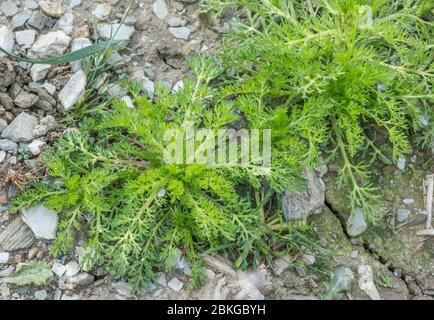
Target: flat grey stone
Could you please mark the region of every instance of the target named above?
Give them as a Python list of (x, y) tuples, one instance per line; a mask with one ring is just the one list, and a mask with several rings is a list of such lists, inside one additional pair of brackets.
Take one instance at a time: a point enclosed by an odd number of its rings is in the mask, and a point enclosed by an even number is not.
[(8, 252), (0, 252), (0, 264), (5, 264), (9, 262), (10, 257), (10, 253)]
[(296, 192), (286, 190), (282, 199), (282, 205), (285, 218), (289, 221), (302, 220), (307, 218), (313, 214), (320, 212), (324, 206), (325, 196), (325, 185), (322, 179), (317, 176), (315, 172), (309, 169), (305, 169), (304, 176), (307, 181), (306, 191)]
[(72, 108), (77, 101), (81, 98), (85, 91), (86, 83), (86, 75), (83, 70), (79, 70), (74, 74), (62, 90), (58, 93), (58, 98), (65, 110)]
[(399, 208), (397, 211), (397, 222), (400, 223), (405, 222), (403, 221), (407, 220), (411, 213), (411, 210), (403, 208)]
[(60, 55), (64, 54), (70, 43), (72, 39), (67, 35), (66, 35), (64, 31), (53, 31), (55, 32), (50, 32), (44, 35), (39, 36), (36, 41), (33, 45), (30, 51), (30, 55), (43, 59), (56, 57)]
[(0, 235), (0, 250), (11, 251), (28, 248), (33, 245), (36, 240), (32, 232), (22, 220), (21, 217), (17, 217), (15, 220), (10, 223), (7, 227)]
[(1, 11), (6, 17), (10, 17), (13, 16), (19, 12), (19, 9), (15, 3), (15, 1), (7, 0), (2, 0), (1, 3)]
[(11, 140), (15, 142), (26, 142), (32, 140), (33, 136), (33, 131), (38, 124), (38, 120), (37, 118), (26, 113), (23, 112), (15, 118), (12, 123), (7, 126), (2, 132), (1, 137), (7, 139)]
[(102, 39), (106, 40), (110, 39), (111, 36), (113, 36), (113, 40), (125, 41), (130, 40), (134, 33), (135, 33), (135, 29), (134, 27), (123, 24), (121, 26), (118, 24), (105, 24), (98, 28), (98, 30), (99, 34)]
[(171, 279), (167, 285), (168, 285), (168, 287), (177, 292), (181, 291), (184, 285), (178, 278), (175, 277)]
[(33, 44), (35, 40), (36, 35), (36, 31), (34, 30), (21, 30), (23, 31), (19, 31), (15, 32), (15, 36), (17, 44), (24, 47), (25, 48), (30, 48)]
[(3, 151), (11, 152), (11, 153), (15, 151), (18, 147), (17, 143), (14, 142), (10, 140), (6, 139), (0, 139), (0, 150), (5, 150)]
[(15, 30), (24, 27), (25, 24), (29, 19), (32, 15), (32, 12), (28, 10), (23, 10), (14, 16), (11, 20), (11, 25), (13, 30)]
[(46, 24), (48, 19), (49, 18), (39, 11), (35, 11), (30, 18), (27, 23), (28, 23), (28, 25), (39, 30), (42, 30)]
[(168, 14), (168, 9), (165, 0), (156, 0), (153, 4), (152, 6), (153, 12), (160, 20), (162, 20), (166, 18)]
[(31, 68), (30, 73), (31, 77), (34, 82), (37, 82), (42, 80), (45, 79), (51, 66), (47, 64), (34, 64)]
[(27, 109), (33, 106), (39, 99), (40, 98), (36, 95), (32, 93), (30, 93), (26, 91), (21, 91), (15, 99), (14, 101), (15, 105), (21, 108), (26, 109)]
[(33, 232), (36, 238), (39, 239), (51, 240), (55, 238), (58, 220), (58, 216), (56, 212), (52, 210), (46, 208), (42, 205), (38, 205), (30, 208), (26, 210), (23, 210), (22, 214), (23, 222), (27, 224)]
[[(12, 52), (14, 48), (15, 42), (14, 35), (10, 29), (3, 25), (0, 29), (0, 46), (4, 49), (9, 52)], [(7, 55), (4, 53), (0, 53), (0, 57)]]
[(354, 211), (348, 218), (346, 228), (347, 226), (347, 233), (352, 237), (356, 237), (362, 234), (367, 228), (367, 224), (364, 217), (363, 212), (361, 208), (356, 208)]
[(175, 38), (179, 39), (188, 40), (191, 33), (191, 31), (189, 28), (185, 27), (171, 27), (170, 26), (169, 31)]

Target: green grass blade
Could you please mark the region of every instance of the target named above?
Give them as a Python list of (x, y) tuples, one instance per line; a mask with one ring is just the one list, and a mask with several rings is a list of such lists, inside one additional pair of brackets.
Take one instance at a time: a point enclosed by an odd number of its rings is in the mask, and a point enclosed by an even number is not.
[(83, 59), (90, 56), (103, 51), (111, 47), (119, 46), (122, 41), (116, 41), (110, 40), (97, 43), (90, 46), (64, 55), (53, 58), (47, 59), (31, 59), (15, 55), (0, 47), (0, 51), (8, 55), (12, 59), (16, 61), (32, 63), (33, 64), (47, 64), (54, 65), (67, 64), (67, 63)]

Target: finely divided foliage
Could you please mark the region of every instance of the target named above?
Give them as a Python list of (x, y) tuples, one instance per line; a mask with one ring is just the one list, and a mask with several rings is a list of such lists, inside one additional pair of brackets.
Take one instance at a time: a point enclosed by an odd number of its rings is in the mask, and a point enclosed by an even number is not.
[[(310, 164), (317, 164), (321, 148), (329, 151), (329, 159), (340, 161), (339, 184), (350, 188), (349, 198), (352, 208), (361, 207), (369, 220), (374, 220), (378, 197), (376, 187), (368, 181), (371, 175), (369, 165), (378, 160), (385, 162), (395, 161), (410, 150), (408, 135), (421, 130), (423, 137), (418, 139), (424, 147), (433, 147), (433, 133), (432, 82), (434, 71), (433, 56), (433, 1), (340, 0), (334, 1), (243, 0), (238, 1), (208, 0), (209, 8), (222, 13), (230, 7), (240, 10), (234, 33), (230, 35), (222, 58), (232, 70), (234, 84), (225, 88), (226, 94), (242, 96), (242, 110), (249, 115), (268, 109), (287, 111), (291, 135), (303, 139), (308, 148), (305, 159)], [(368, 155), (368, 159), (361, 160), (360, 154)]]
[[(194, 80), (186, 80), (184, 88), (175, 94), (159, 88), (155, 98), (141, 95), (141, 84), (127, 84), (136, 108), (131, 109), (122, 101), (105, 101), (98, 106), (83, 103), (79, 110), (92, 110), (76, 121), (79, 129), (69, 131), (45, 157), (50, 179), (32, 186), (14, 201), (15, 212), (40, 201), (63, 215), (59, 234), (52, 246), (52, 253), (58, 255), (73, 249), (75, 234), (85, 226), (90, 236), (86, 246), (91, 249), (86, 260), (88, 267), (103, 265), (114, 274), (126, 276), (140, 288), (155, 278), (155, 271), (173, 269), (179, 256), (180, 247), (192, 265), (193, 288), (203, 283), (204, 276), (200, 253), (222, 252), (234, 260), (237, 267), (246, 267), (264, 257), (268, 259), (278, 251), (298, 250), (301, 243), (322, 250), (289, 224), (283, 222), (277, 195), (287, 188), (297, 191), (303, 184), (300, 173), (305, 165), (316, 166), (323, 151), (340, 164), (339, 183), (350, 188), (349, 198), (352, 208), (362, 207), (367, 218), (374, 220), (377, 191), (370, 181), (370, 164), (375, 161), (393, 162), (410, 150), (408, 134), (423, 131), (419, 140), (424, 147), (431, 147), (433, 134), (431, 85), (433, 72), (432, 11), (429, 1), (331, 1), (245, 0), (235, 1), (209, 0), (206, 5), (221, 14), (231, 6), (239, 18), (222, 54), (222, 65), (214, 58), (195, 57), (190, 64)], [(166, 164), (163, 160), (165, 130), (182, 128), (193, 120), (197, 128), (218, 129), (237, 127), (272, 130), (272, 170), (264, 170), (256, 163), (235, 165), (184, 164)]]

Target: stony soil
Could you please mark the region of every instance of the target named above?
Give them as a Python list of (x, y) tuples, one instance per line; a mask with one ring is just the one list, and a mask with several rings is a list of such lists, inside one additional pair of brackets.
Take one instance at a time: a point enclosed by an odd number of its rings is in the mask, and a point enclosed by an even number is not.
[[(187, 291), (189, 267), (183, 260), (179, 261), (177, 270), (170, 274), (161, 274), (158, 282), (150, 283), (148, 291), (134, 295), (126, 279), (115, 278), (104, 274), (101, 270), (78, 270), (77, 266), (83, 254), (83, 248), (77, 247), (74, 253), (55, 260), (47, 254), (55, 231), (55, 219), (46, 209), (39, 212), (45, 223), (43, 233), (38, 230), (40, 221), (32, 221), (32, 213), (9, 214), (8, 201), (20, 188), (8, 188), (0, 193), (0, 280), (12, 274), (28, 263), (45, 263), (54, 271), (52, 280), (41, 286), (0, 284), (0, 299), (63, 299), (222, 299), (227, 298), (320, 299), (333, 284), (330, 279), (331, 272), (341, 265), (351, 269), (354, 279), (348, 287), (333, 297), (343, 299), (384, 299), (431, 299), (434, 294), (434, 254), (432, 237), (417, 237), (416, 232), (424, 228), (426, 217), (425, 201), (422, 184), (423, 178), (433, 171), (432, 156), (415, 153), (401, 168), (379, 165), (377, 182), (384, 194), (383, 211), (377, 224), (355, 236), (346, 223), (351, 218), (343, 192), (335, 189), (333, 167), (324, 168), (310, 179), (310, 192), (285, 195), (285, 205), (302, 211), (301, 216), (308, 219), (312, 232), (311, 237), (319, 244), (335, 253), (335, 257), (325, 257), (314, 251), (288, 260), (278, 259), (275, 264), (248, 274), (233, 270), (229, 263), (208, 261), (208, 284), (198, 291)], [(56, 66), (49, 68), (14, 62), (0, 55), (0, 177), (4, 185), (12, 179), (24, 182), (44, 174), (40, 153), (66, 130), (60, 121), (68, 106), (65, 101), (76, 101), (80, 93), (80, 88), (62, 91), (72, 76), (80, 77), (80, 65)], [(114, 72), (108, 78), (113, 84), (118, 78), (128, 77), (142, 81), (144, 90), (152, 91), (156, 85), (175, 86), (188, 72), (187, 59), (194, 54), (203, 51), (211, 53), (219, 49), (221, 39), (228, 26), (225, 21), (213, 21), (203, 12), (195, 1), (141, 0), (126, 20), (125, 37), (129, 38), (128, 47), (115, 56), (120, 63), (113, 65)], [(43, 57), (51, 53), (66, 53), (81, 41), (94, 42), (91, 16), (96, 14), (98, 21), (96, 33), (104, 37), (104, 27), (120, 20), (129, 1), (123, 0), (78, 1), (3, 0), (0, 9), (0, 46), (7, 48), (17, 54)], [(53, 32), (62, 33), (51, 43), (42, 36)], [(121, 97), (126, 93), (112, 90), (110, 94)], [(77, 89), (77, 95), (70, 94)]]

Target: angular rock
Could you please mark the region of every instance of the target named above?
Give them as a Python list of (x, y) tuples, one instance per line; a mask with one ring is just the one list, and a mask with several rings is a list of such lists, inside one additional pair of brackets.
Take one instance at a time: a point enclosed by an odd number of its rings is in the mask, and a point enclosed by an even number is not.
[(28, 21), (28, 25), (39, 30), (42, 30), (46, 24), (48, 19), (48, 17), (43, 14), (39, 11), (35, 11), (32, 15)]
[(1, 150), (0, 151), (0, 164), (1, 164), (5, 161), (7, 153), (5, 152), (7, 151)]
[(15, 99), (14, 101), (15, 105), (21, 108), (26, 109), (27, 109), (33, 106), (39, 99), (40, 98), (36, 95), (25, 91), (21, 91)]
[[(71, 46), (71, 52), (73, 52), (84, 48), (92, 45), (90, 39), (86, 38), (77, 38), (73, 40)], [(74, 61), (70, 63), (72, 68), (72, 70), (74, 73), (82, 69), (82, 62), (80, 61)]]
[(30, 73), (32, 80), (36, 82), (40, 81), (46, 78), (46, 77), (51, 66), (46, 64), (34, 64), (31, 68)]
[(6, 139), (0, 139), (0, 150), (5, 150), (3, 151), (11, 152), (11, 153), (15, 151), (18, 147), (17, 143), (14, 142), (10, 140)]
[(7, 110), (13, 110), (11, 109), (15, 106), (14, 105), (12, 98), (6, 93), (0, 92), (0, 104)]
[(105, 24), (101, 26), (98, 29), (99, 34), (102, 39), (106, 40), (110, 39), (110, 36), (114, 36), (113, 38), (114, 40), (125, 41), (130, 40), (134, 33), (135, 33), (135, 29), (134, 27), (123, 24), (122, 25), (118, 24)]
[(66, 269), (65, 274), (67, 278), (73, 277), (78, 274), (80, 269), (79, 268), (79, 264), (75, 261), (71, 261), (66, 265)]
[(37, 290), (39, 291), (35, 291), (34, 296), (36, 300), (41, 300), (39, 301), (46, 300), (48, 296), (48, 295), (46, 291), (44, 290)]
[(24, 0), (23, 3), (24, 7), (27, 9), (33, 10), (38, 9), (39, 6), (37, 2), (35, 1), (37, 0)]
[(293, 192), (286, 190), (282, 200), (282, 204), (283, 210), (286, 220), (290, 221), (306, 219), (313, 214), (320, 212), (324, 205), (325, 197), (325, 185), (322, 179), (317, 177), (316, 173), (306, 168), (305, 173), (305, 177), (307, 181), (307, 187), (306, 191), (298, 192)]
[(47, 15), (48, 16), (55, 18), (59, 18), (61, 17), (63, 12), (62, 9), (62, 1), (58, 0), (53, 0), (55, 1), (39, 1), (39, 5), (43, 13)]
[[(0, 29), (0, 46), (4, 49), (9, 52), (13, 52), (15, 43), (14, 35), (11, 30), (6, 27), (7, 26), (2, 26)], [(0, 57), (4, 56), (7, 54), (0, 52)]]
[(174, 277), (174, 278), (170, 280), (168, 284), (167, 284), (169, 288), (173, 289), (173, 290), (178, 292), (181, 291), (184, 285), (178, 278)]
[(19, 12), (19, 9), (15, 3), (15, 1), (9, 0), (4, 0), (2, 1), (1, 2), (1, 11), (6, 17), (10, 17), (13, 16)]
[(7, 139), (11, 140), (15, 142), (26, 142), (32, 140), (33, 136), (33, 131), (38, 124), (38, 120), (37, 118), (26, 113), (22, 112), (21, 114), (17, 116), (11, 124), (7, 128), (2, 131), (1, 137)]
[(62, 90), (58, 93), (58, 98), (65, 110), (72, 108), (77, 101), (81, 98), (85, 91), (86, 83), (86, 75), (83, 70), (79, 70), (74, 74)]
[(52, 269), (51, 269), (55, 275), (56, 274), (59, 278), (61, 277), (65, 274), (66, 270), (66, 266), (63, 265), (59, 263), (55, 262), (53, 265)]
[(72, 284), (73, 285), (84, 286), (89, 285), (93, 283), (95, 278), (94, 276), (90, 274), (85, 272), (82, 272), (68, 279), (68, 283)]
[(5, 264), (9, 262), (10, 257), (10, 253), (8, 252), (0, 252), (0, 264)]
[(171, 27), (170, 26), (169, 31), (175, 38), (179, 39), (188, 40), (191, 33), (191, 31), (189, 28), (185, 27)]
[(397, 211), (397, 222), (400, 223), (405, 222), (403, 221), (407, 220), (411, 213), (411, 210), (403, 208), (399, 208)]
[(156, 0), (153, 4), (152, 6), (153, 12), (160, 20), (162, 20), (166, 18), (168, 14), (168, 9), (165, 0)]
[(33, 130), (33, 134), (35, 138), (40, 137), (45, 135), (51, 130), (55, 128), (56, 124), (55, 118), (53, 116), (49, 115), (41, 119), (41, 120), (39, 125)]
[(34, 30), (22, 30), (24, 31), (19, 31), (15, 32), (15, 37), (17, 44), (24, 47), (25, 48), (30, 48), (33, 44), (35, 40), (36, 35), (36, 31)]
[(40, 154), (41, 152), (41, 148), (46, 144), (44, 141), (37, 139), (33, 141), (28, 145), (28, 149), (32, 155), (36, 156)]
[(355, 278), (354, 274), (350, 268), (343, 266), (339, 266), (334, 269), (332, 277), (328, 286), (327, 294), (326, 292), (324, 299), (328, 300), (335, 298), (337, 294), (350, 288)]
[(44, 35), (39, 36), (35, 43), (33, 45), (30, 51), (31, 55), (42, 59), (51, 58), (64, 54), (69, 45), (71, 41), (70, 37), (66, 35), (64, 31), (53, 31), (55, 32), (50, 32)]
[(46, 209), (43, 205), (39, 205), (22, 211), (23, 222), (27, 224), (33, 232), (37, 239), (43, 239), (50, 240), (55, 239), (58, 220), (58, 214), (53, 210)]
[(22, 220), (21, 217), (18, 217), (10, 223), (7, 227), (0, 235), (0, 250), (11, 251), (28, 248), (33, 245), (36, 240), (32, 232)]
[(346, 225), (348, 235), (352, 237), (356, 237), (362, 234), (367, 228), (367, 224), (364, 217), (363, 212), (361, 208), (356, 208), (352, 214), (348, 217)]
[(64, 31), (66, 35), (70, 35), (72, 32), (74, 27), (73, 27), (75, 15), (71, 12), (68, 12), (62, 16), (59, 20), (56, 26), (57, 28), (58, 29)]
[(359, 284), (359, 288), (363, 291), (373, 300), (381, 300), (381, 297), (375, 285), (374, 280), (374, 276), (372, 268), (368, 265), (360, 265), (357, 269), (359, 275), (359, 279), (358, 284)]
[(103, 3), (102, 4), (98, 4), (94, 10), (92, 11), (92, 15), (98, 19), (98, 20), (102, 20), (107, 19), (111, 12), (111, 7), (109, 4)]
[(13, 30), (17, 30), (15, 29), (23, 28), (26, 22), (28, 21), (32, 14), (32, 12), (28, 10), (24, 10), (14, 16), (11, 20), (12, 31)]

